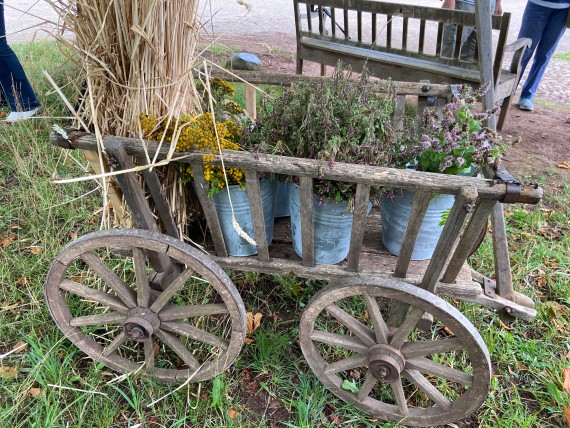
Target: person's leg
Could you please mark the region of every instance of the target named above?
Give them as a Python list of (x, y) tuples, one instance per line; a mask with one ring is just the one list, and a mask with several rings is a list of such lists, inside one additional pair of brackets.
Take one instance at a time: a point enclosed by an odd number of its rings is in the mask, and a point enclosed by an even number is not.
[(34, 109), (38, 107), (39, 103), (20, 63), (17, 57), (7, 43), (4, 16), (4, 4), (2, 0), (0, 3), (0, 84), (12, 111), (26, 111)]
[[(460, 58), (463, 60), (472, 62), (479, 59), (478, 58), (477, 31), (476, 27), (465, 27), (462, 35), (461, 50), (461, 54)], [(456, 3), (459, 5), (458, 9), (473, 12), (475, 12), (475, 6), (472, 4), (466, 3), (459, 1)], [(496, 0), (491, 0), (490, 5), (491, 13), (494, 13), (495, 6)]]
[(454, 24), (444, 24), (443, 34), (442, 39), (442, 43), (441, 56), (447, 58), (452, 58), (454, 53), (455, 45), (457, 30), (457, 26)]
[(533, 63), (521, 92), (521, 99), (533, 99), (539, 84), (555, 51), (557, 46), (565, 31), (566, 20), (568, 9), (550, 9), (549, 17), (545, 25), (543, 34), (536, 47)]
[(540, 6), (530, 2), (527, 2), (523, 15), (519, 32), (518, 39), (523, 38), (527, 38), (531, 39), (531, 46), (526, 49), (521, 60), (521, 64), (520, 79), (521, 79), (529, 62), (535, 51), (540, 40), (541, 40), (547, 24), (551, 9)]
[[(442, 48), (441, 57), (453, 58), (455, 48), (457, 33), (457, 26), (453, 24), (445, 24), (442, 39)], [(461, 59), (464, 59), (464, 49), (463, 47), (466, 40), (473, 31), (474, 27), (467, 26), (463, 28), (461, 46), (462, 46), (461, 53)], [(456, 2), (455, 10), (458, 10), (474, 12), (474, 5), (458, 0)]]

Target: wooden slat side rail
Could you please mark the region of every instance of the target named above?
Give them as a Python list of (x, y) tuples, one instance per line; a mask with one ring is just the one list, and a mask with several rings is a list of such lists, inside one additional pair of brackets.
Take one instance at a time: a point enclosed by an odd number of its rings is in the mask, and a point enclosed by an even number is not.
[[(319, 82), (324, 78), (320, 76), (296, 75), (236, 70), (228, 71), (230, 70), (211, 69), (210, 77), (220, 77), (228, 81), (235, 82), (241, 81), (256, 85), (260, 84), (275, 85), (288, 87), (293, 84)], [(408, 95), (412, 96), (421, 95), (426, 95), (422, 89), (424, 85), (417, 82), (404, 82), (379, 79), (375, 81), (378, 86), (378, 91), (386, 93), (394, 92), (399, 95)], [(430, 87), (429, 95), (440, 97), (448, 97), (452, 95), (449, 85), (432, 83)]]
[(493, 200), (483, 199), (478, 204), (475, 211), (471, 217), (468, 225), (464, 233), (460, 239), (454, 253), (451, 258), (441, 281), (445, 283), (451, 283), (455, 281), (463, 265), (471, 253), (473, 246), (476, 242), (481, 230), (487, 226), (487, 223), (492, 211), (497, 202)]
[(360, 184), (357, 187), (355, 198), (355, 206), (353, 214), (353, 220), (348, 258), (348, 265), (347, 269), (356, 273), (359, 269), (359, 265), (362, 248), (363, 239), (366, 229), (366, 220), (369, 202), (370, 200), (370, 185)]
[[(158, 227), (149, 206), (142, 189), (137, 180), (135, 173), (130, 172), (117, 175), (117, 180), (123, 193), (124, 198), (131, 209), (131, 213), (138, 228), (149, 230), (155, 232), (159, 232)], [(129, 157), (121, 139), (117, 138), (109, 138), (105, 147), (109, 158), (116, 162), (114, 170), (131, 170), (134, 166)], [(150, 252), (149, 257), (150, 263), (157, 272), (166, 272), (172, 269), (172, 263), (167, 255), (163, 253)]]
[(303, 266), (314, 266), (314, 229), (313, 218), (314, 214), (313, 195), (313, 179), (309, 176), (302, 176), (299, 178), (300, 204), (302, 250)]
[(269, 261), (269, 255), (267, 243), (267, 232), (265, 226), (265, 219), (261, 194), (260, 187), (259, 177), (256, 171), (250, 170), (245, 170), (245, 176), (247, 185), (246, 189), (248, 196), (257, 250), (259, 260), (264, 261)]
[[(490, 180), (460, 176), (352, 164), (336, 163), (331, 167), (317, 160), (270, 155), (253, 156), (249, 153), (223, 150), (225, 166), (287, 175), (316, 177), (326, 179), (414, 190), (420, 189), (431, 192), (458, 195), (462, 187), (469, 186), (475, 187), (479, 195), (484, 198), (502, 200), (506, 194), (506, 184), (495, 184)], [(97, 141), (94, 134), (73, 130), (67, 130), (67, 139), (56, 133), (52, 134), (52, 142), (57, 146), (68, 149), (97, 150)], [(121, 138), (121, 142), (130, 156), (143, 156), (145, 148), (152, 157), (158, 151), (158, 159), (165, 159), (168, 154), (168, 147), (158, 148), (158, 142), (145, 140), (145, 147), (141, 144), (141, 140), (136, 138)], [(532, 186), (522, 185), (519, 202), (534, 204), (542, 200), (543, 190)], [(202, 152), (182, 153), (175, 152), (174, 156), (184, 163), (202, 163)], [(213, 165), (220, 165), (220, 158), (216, 155)], [(104, 145), (108, 138), (115, 137), (103, 137)]]
[[(180, 234), (172, 213), (170, 205), (166, 196), (162, 185), (159, 180), (158, 176), (154, 170), (144, 169), (142, 173), (146, 186), (155, 204), (156, 210), (167, 234), (176, 238), (180, 238)], [(139, 162), (139, 165), (143, 165), (147, 162)]]
[(213, 200), (208, 195), (209, 185), (204, 176), (203, 163), (197, 159), (190, 163), (195, 184), (195, 189), (205, 216), (215, 249), (217, 255), (221, 257), (227, 257), (228, 255), (217, 213)]
[(408, 223), (404, 235), (402, 245), (396, 266), (394, 276), (398, 278), (405, 278), (406, 276), (417, 237), (426, 212), (432, 195), (428, 192), (418, 191), (415, 195)]
[(475, 202), (477, 198), (477, 190), (473, 187), (467, 187), (462, 188), (460, 194), (456, 196), (455, 201), (433, 254), (420, 286), (428, 291), (433, 292), (436, 285), (440, 278), (442, 271), (448, 260), (455, 243), (455, 241), (462, 228), (469, 211), (468, 207), (472, 206)]

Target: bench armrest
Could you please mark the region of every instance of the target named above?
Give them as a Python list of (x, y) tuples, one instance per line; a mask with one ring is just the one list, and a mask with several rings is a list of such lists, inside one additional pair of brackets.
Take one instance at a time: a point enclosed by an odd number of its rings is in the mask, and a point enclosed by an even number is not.
[(506, 45), (505, 48), (505, 52), (515, 52), (521, 49), (522, 48), (527, 48), (531, 46), (532, 40), (529, 38), (521, 38), (519, 39)]

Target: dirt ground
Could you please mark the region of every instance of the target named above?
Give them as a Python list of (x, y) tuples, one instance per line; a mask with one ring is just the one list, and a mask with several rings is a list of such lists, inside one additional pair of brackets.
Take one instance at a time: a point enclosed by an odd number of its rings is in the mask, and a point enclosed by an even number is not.
[[(511, 106), (501, 134), (505, 139), (515, 141), (506, 154), (504, 162), (509, 172), (522, 181), (539, 181), (546, 191), (556, 193), (561, 186), (570, 183), (570, 107), (551, 100), (538, 99), (535, 103), (535, 110), (531, 112), (520, 111), (515, 105)], [(294, 74), (296, 42), (294, 36), (280, 34), (267, 36), (261, 42), (259, 36), (227, 36), (220, 40), (220, 44), (234, 50), (238, 48), (247, 52), (253, 53), (260, 58), (263, 71), (273, 71), (277, 73)], [(304, 74), (319, 75), (320, 71), (319, 65), (305, 61)]]

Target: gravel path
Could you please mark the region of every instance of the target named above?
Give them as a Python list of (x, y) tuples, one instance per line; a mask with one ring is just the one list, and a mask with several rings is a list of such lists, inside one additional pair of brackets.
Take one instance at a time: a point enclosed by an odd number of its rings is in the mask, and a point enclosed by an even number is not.
[[(294, 20), (291, 0), (200, 0), (200, 12), (203, 18), (204, 30), (210, 34), (235, 36), (236, 40), (241, 35), (258, 35), (263, 42), (263, 34), (294, 34)], [(49, 38), (57, 29), (58, 17), (45, 0), (6, 0), (5, 9), (8, 39), (11, 43)], [(537, 96), (552, 102), (570, 105), (570, 61), (553, 59), (540, 85)], [(503, 9), (512, 15), (509, 37), (511, 41), (516, 39), (526, 0), (503, 0)], [(570, 31), (567, 31), (560, 42), (557, 52), (570, 54)], [(400, 0), (401, 2), (436, 7), (440, 7), (440, 0)], [(249, 9), (239, 4), (245, 2), (251, 5)]]

